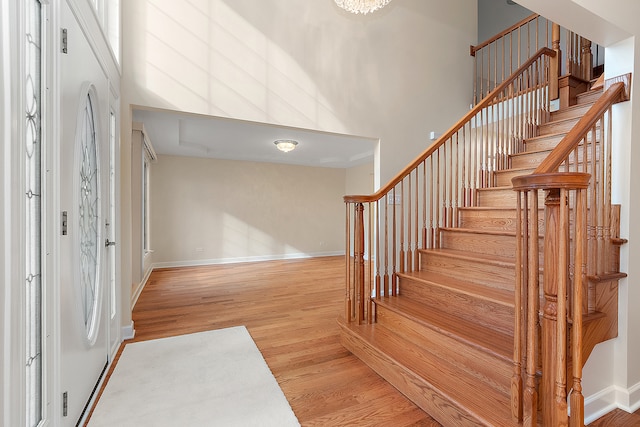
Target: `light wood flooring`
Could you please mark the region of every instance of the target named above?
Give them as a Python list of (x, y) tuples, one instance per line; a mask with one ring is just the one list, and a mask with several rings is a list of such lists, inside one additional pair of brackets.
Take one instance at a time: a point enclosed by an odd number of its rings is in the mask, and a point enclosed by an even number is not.
[[(126, 343), (241, 325), (246, 326), (276, 378), (302, 426), (436, 426), (440, 425), (341, 346), (336, 319), (343, 309), (344, 257), (327, 257), (309, 259), (220, 265), (156, 270), (152, 274), (135, 307), (133, 317), (136, 334), (134, 339)], [(616, 411), (590, 426), (640, 426), (640, 414), (627, 414), (622, 411)]]

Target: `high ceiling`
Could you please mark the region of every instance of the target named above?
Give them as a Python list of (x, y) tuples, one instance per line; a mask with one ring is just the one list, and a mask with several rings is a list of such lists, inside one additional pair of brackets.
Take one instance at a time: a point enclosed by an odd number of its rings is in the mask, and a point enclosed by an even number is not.
[[(372, 162), (377, 139), (367, 138), (288, 127), (216, 117), (190, 114), (166, 110), (153, 110), (133, 109), (133, 121), (142, 123), (156, 153), (160, 154), (248, 161), (279, 163), (308, 166), (338, 168), (347, 168)], [(299, 142), (296, 150), (286, 153), (280, 151), (274, 146), (274, 141), (280, 139), (293, 139)]]

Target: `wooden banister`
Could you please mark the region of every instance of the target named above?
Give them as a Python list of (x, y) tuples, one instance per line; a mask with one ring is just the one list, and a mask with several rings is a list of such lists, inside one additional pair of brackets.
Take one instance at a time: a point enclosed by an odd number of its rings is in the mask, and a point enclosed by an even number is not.
[[(541, 47), (549, 47), (556, 51), (556, 56), (552, 60), (550, 65), (549, 88), (550, 99), (554, 100), (560, 97), (562, 106), (570, 105), (575, 95), (569, 86), (559, 84), (558, 79), (562, 76), (575, 78), (577, 82), (587, 82), (592, 78), (593, 66), (592, 42), (567, 29), (562, 28), (558, 25), (537, 14), (533, 14), (502, 31), (485, 41), (474, 46), (470, 46), (470, 53), (474, 58), (474, 78), (473, 82), (474, 98), (474, 103), (481, 99), (526, 59)], [(594, 44), (593, 48), (598, 52), (598, 46)], [(559, 91), (560, 87), (564, 87), (565, 91)], [(561, 57), (564, 51), (565, 57)]]
[(505, 80), (476, 105), (428, 148), (423, 153), (418, 156), (383, 187), (371, 195), (348, 195), (344, 196), (344, 201), (350, 203), (365, 203), (378, 201), (388, 193), (415, 169), (419, 165), (435, 152), (444, 142), (448, 140), (460, 130), (464, 124), (468, 123), (482, 111), (489, 107), (495, 101), (494, 94), (498, 94), (504, 91), (533, 64), (543, 56), (554, 57), (556, 53), (551, 49), (544, 47), (536, 51), (536, 54), (523, 63), (510, 77)]
[(494, 42), (500, 39), (521, 27), (526, 25), (540, 16), (539, 14), (532, 14), (502, 31), (493, 36), (485, 41), (477, 45), (470, 47), (470, 52), (471, 56), (475, 56), (476, 52)]
[(535, 129), (549, 118), (549, 100), (547, 92), (549, 69), (549, 58), (556, 54), (551, 49), (541, 48), (429, 147), (373, 195), (344, 195), (346, 210), (346, 247), (347, 269), (345, 308), (345, 316), (348, 323), (376, 322), (375, 306), (371, 298), (397, 295), (398, 274), (416, 271), (419, 267), (419, 250), (439, 247), (439, 229), (443, 227), (457, 228), (459, 208), (477, 206), (479, 189), (494, 186), (497, 171), (508, 168), (509, 155), (524, 151), (524, 139), (534, 135)]

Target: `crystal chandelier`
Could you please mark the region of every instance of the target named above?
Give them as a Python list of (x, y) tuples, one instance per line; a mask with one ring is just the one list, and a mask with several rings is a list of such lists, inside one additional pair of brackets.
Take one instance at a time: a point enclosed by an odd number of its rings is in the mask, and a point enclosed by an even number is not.
[(360, 14), (360, 13), (365, 14), (373, 12), (383, 7), (388, 4), (392, 0), (335, 0), (335, 3), (340, 7), (351, 13)]

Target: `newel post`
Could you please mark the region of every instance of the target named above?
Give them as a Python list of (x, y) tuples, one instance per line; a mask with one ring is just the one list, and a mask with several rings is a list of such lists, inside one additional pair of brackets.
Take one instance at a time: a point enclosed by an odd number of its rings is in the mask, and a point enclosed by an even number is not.
[(357, 203), (355, 209), (354, 258), (354, 266), (356, 302), (356, 309), (357, 323), (360, 324), (365, 320), (365, 274), (364, 251), (365, 246), (364, 233), (364, 207), (363, 203)]
[(581, 57), (581, 77), (585, 80), (589, 81), (592, 79), (593, 71), (593, 56), (591, 50), (592, 42), (586, 38), (580, 37)]
[(560, 38), (560, 25), (556, 23), (553, 23), (552, 28), (552, 49), (555, 51), (556, 55), (550, 58), (549, 67), (549, 99), (552, 100), (558, 99), (559, 95), (559, 78), (561, 74), (561, 61)]
[(561, 201), (560, 190), (556, 188), (547, 189), (545, 201), (545, 225), (543, 281), (543, 299), (541, 329), (541, 360), (542, 366), (541, 395), (542, 424), (550, 426), (567, 426), (566, 402), (564, 406), (564, 418), (561, 410), (557, 407), (556, 392), (561, 385), (557, 383), (557, 379), (563, 375), (560, 371), (563, 367), (557, 361), (566, 359), (566, 347), (558, 344), (561, 325), (565, 325), (565, 317), (559, 318), (565, 306), (566, 293), (559, 294), (560, 279), (559, 262), (560, 257), (566, 258), (566, 254), (562, 254), (561, 244), (563, 228), (561, 224), (560, 207)]

